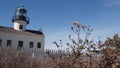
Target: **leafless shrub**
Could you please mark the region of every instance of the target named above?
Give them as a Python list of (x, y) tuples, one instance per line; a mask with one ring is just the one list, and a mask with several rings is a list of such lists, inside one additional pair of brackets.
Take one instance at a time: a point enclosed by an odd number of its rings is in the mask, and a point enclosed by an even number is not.
[(115, 34), (113, 38), (107, 38), (107, 40), (102, 44), (101, 49), (102, 47), (101, 51), (102, 55), (100, 59), (99, 65), (102, 67), (113, 68), (111, 67), (118, 68), (120, 67), (120, 57), (119, 59), (120, 55), (120, 38), (118, 34), (116, 34), (116, 36)]
[[(53, 56), (52, 56), (48, 53), (47, 53), (51, 59), (51, 61), (55, 61), (53, 62), (56, 68), (57, 65), (57, 68), (120, 68), (120, 38), (117, 34), (112, 38), (113, 39), (109, 38), (104, 42), (101, 41), (99, 36), (99, 40), (98, 43), (95, 43), (94, 40), (89, 40), (88, 37), (92, 34), (90, 33), (94, 30), (92, 29), (88, 26), (80, 24), (80, 23), (75, 21), (75, 23), (74, 21), (71, 27), (71, 30), (77, 35), (77, 39), (72, 37), (72, 35), (69, 35), (68, 38), (69, 38), (71, 42), (67, 43), (68, 48), (66, 50), (70, 53), (66, 56), (61, 55), (63, 54), (58, 55), (60, 56), (56, 58)], [(63, 50), (59, 48), (64, 45), (62, 45), (62, 40), (60, 40), (60, 44), (59, 44), (56, 42), (53, 43), (58, 47), (59, 50)], [(81, 36), (81, 32), (84, 32), (85, 33), (85, 37), (83, 39)], [(88, 51), (87, 52), (85, 55), (84, 51)]]
[(47, 66), (45, 61), (43, 64), (44, 59), (43, 61), (43, 58), (38, 58), (40, 57), (36, 58), (33, 58), (29, 55), (23, 51), (14, 49), (15, 48), (10, 47), (4, 48), (6, 47), (1, 47), (0, 50), (0, 68), (48, 68), (45, 66)]

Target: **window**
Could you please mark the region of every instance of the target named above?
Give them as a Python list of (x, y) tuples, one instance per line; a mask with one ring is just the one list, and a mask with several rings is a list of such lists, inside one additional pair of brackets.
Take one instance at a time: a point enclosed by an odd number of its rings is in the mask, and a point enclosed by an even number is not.
[(19, 29), (23, 29), (23, 26), (21, 25), (19, 25)]
[(17, 49), (20, 50), (22, 49), (23, 45), (23, 41), (18, 41), (18, 45)]
[(2, 46), (2, 39), (0, 39), (0, 46)]
[(37, 44), (37, 48), (41, 48), (41, 43), (39, 41)]
[(29, 47), (32, 48), (33, 48), (33, 42), (29, 42)]
[(10, 46), (11, 46), (11, 40), (7, 40), (7, 44), (5, 45)]

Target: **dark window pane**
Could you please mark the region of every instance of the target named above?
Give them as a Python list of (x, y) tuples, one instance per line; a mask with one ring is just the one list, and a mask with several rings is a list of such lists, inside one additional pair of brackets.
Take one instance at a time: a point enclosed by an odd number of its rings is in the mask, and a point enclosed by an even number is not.
[(30, 42), (29, 45), (30, 48), (33, 48), (33, 42)]
[(0, 46), (2, 46), (2, 39), (0, 39)]
[(7, 40), (7, 46), (11, 46), (11, 40)]
[(20, 24), (19, 29), (23, 29), (23, 26), (21, 25)]
[(23, 41), (18, 41), (18, 45), (17, 49), (19, 49), (20, 50), (23, 46)]
[(37, 44), (37, 48), (41, 48), (41, 43), (39, 41)]

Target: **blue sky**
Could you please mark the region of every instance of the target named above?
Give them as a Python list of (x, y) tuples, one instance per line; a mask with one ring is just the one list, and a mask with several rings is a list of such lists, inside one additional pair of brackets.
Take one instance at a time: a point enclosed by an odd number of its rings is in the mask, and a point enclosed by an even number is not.
[(65, 42), (64, 43), (68, 41), (67, 36), (70, 34), (72, 34), (72, 32), (70, 29), (70, 27), (73, 21), (76, 20), (82, 24), (90, 25), (94, 30), (90, 38), (93, 39), (97, 40), (98, 36), (101, 36), (101, 39), (105, 41), (106, 37), (112, 37), (115, 33), (120, 34), (120, 0), (0, 0), (0, 9), (1, 7), (0, 14), (0, 24), (1, 26), (5, 26), (12, 27), (13, 25), (12, 21), (11, 23), (12, 18), (13, 14), (14, 16), (15, 10), (22, 2), (24, 6), (28, 11), (28, 14), (27, 14), (30, 18), (30, 23), (27, 27), (28, 29), (39, 30), (39, 28), (42, 28), (44, 33), (45, 33), (46, 38), (45, 39), (45, 48), (48, 48), (55, 49), (55, 45), (51, 42), (56, 41), (57, 41), (60, 39), (61, 39)]

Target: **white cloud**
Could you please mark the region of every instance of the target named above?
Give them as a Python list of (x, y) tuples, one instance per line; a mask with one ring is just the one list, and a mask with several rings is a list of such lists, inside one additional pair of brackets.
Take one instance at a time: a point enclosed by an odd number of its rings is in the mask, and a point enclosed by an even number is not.
[(120, 0), (105, 0), (108, 1), (104, 4), (108, 7), (113, 6), (120, 6)]

